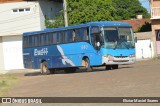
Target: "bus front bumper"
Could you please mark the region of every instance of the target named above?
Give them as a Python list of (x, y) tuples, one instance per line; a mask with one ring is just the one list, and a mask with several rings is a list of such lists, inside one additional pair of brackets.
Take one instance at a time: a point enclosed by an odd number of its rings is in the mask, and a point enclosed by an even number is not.
[(107, 65), (121, 64), (131, 64), (135, 63), (136, 60), (134, 55), (133, 57), (131, 56), (103, 56), (102, 59), (102, 64)]

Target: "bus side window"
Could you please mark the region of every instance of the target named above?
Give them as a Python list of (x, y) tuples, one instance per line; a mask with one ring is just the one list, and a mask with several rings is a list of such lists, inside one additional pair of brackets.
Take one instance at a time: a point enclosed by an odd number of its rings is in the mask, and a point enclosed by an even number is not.
[(72, 33), (72, 41), (75, 42), (76, 40), (75, 28), (74, 30), (73, 28)]
[(44, 44), (44, 37), (43, 36), (45, 35), (41, 34), (40, 35), (40, 46), (43, 46)]
[(75, 33), (76, 37), (76, 41), (88, 41), (88, 32), (89, 32), (87, 27), (83, 28), (76, 29)]
[(57, 31), (57, 44), (60, 44), (61, 40), (61, 37), (59, 36), (61, 36), (59, 31), (58, 33)]
[(92, 45), (95, 47), (96, 45), (96, 36), (94, 35), (91, 36)]
[(98, 33), (100, 30), (98, 26), (93, 26), (91, 29), (91, 34)]
[(34, 38), (35, 38), (33, 34), (32, 38), (31, 43), (32, 41), (32, 46), (30, 47), (34, 47), (35, 45), (35, 43)]
[(84, 29), (80, 28), (76, 30), (76, 40), (78, 41), (82, 41), (83, 39), (83, 30)]
[(49, 42), (48, 37), (48, 33), (44, 33), (43, 36), (43, 45), (48, 45)]
[(40, 46), (40, 36), (41, 38), (40, 34), (37, 34), (37, 46)]
[(53, 32), (53, 40), (52, 44), (57, 44), (58, 41), (57, 32)]
[(83, 30), (84, 29), (80, 28), (75, 30), (75, 34), (76, 36), (75, 35), (76, 41), (82, 41), (83, 39)]
[(83, 41), (88, 41), (89, 39), (89, 35), (88, 37), (89, 33), (87, 32), (89, 32), (88, 28), (84, 28), (83, 31)]
[(32, 41), (32, 36), (29, 36), (29, 47), (32, 47), (33, 42)]
[(69, 43), (73, 42), (72, 37), (72, 30), (68, 30), (64, 32), (64, 43)]
[(48, 37), (49, 41), (49, 45), (52, 45), (53, 39), (53, 33), (49, 33)]
[(61, 44), (64, 43), (64, 31), (61, 31)]
[(65, 32), (64, 30), (64, 43), (68, 43), (68, 35), (67, 31), (68, 33), (67, 29)]
[(45, 45), (49, 45), (49, 41), (48, 36), (49, 38), (49, 33), (46, 33), (44, 37), (45, 37)]
[(97, 45), (98, 41), (99, 43), (103, 43), (102, 36), (101, 38), (100, 28), (97, 26), (93, 26), (91, 29), (91, 38), (92, 44), (96, 50), (97, 49), (98, 49)]
[(38, 37), (39, 36), (35, 35), (35, 47), (39, 46), (38, 45)]
[(41, 33), (39, 36), (39, 41), (40, 39), (39, 44), (39, 46), (42, 46), (43, 42), (43, 38)]
[(80, 41), (79, 36), (79, 30), (77, 28), (75, 31), (75, 41)]
[(38, 46), (35, 44), (37, 44), (36, 37), (38, 35), (34, 35), (33, 38), (34, 42), (33, 40), (34, 43), (33, 44), (34, 47)]
[(29, 47), (29, 36), (27, 36), (26, 39), (26, 47)]
[(24, 48), (27, 48), (28, 44), (28, 37), (26, 36), (22, 39), (24, 39), (23, 42), (24, 40), (23, 44)]

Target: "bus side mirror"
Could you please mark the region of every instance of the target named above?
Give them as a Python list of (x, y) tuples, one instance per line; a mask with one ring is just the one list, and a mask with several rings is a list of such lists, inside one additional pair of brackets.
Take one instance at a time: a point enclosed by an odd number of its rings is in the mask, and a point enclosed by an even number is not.
[(135, 37), (135, 43), (137, 43), (137, 37)]
[(100, 42), (97, 42), (96, 46), (97, 44), (97, 47), (100, 47)]
[(96, 45), (97, 46), (96, 49), (99, 50), (100, 50), (100, 42), (97, 42)]

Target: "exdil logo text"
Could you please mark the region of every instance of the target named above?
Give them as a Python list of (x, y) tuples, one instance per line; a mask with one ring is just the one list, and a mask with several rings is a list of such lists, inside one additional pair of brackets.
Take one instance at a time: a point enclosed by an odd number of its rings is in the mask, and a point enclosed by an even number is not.
[(35, 49), (34, 50), (34, 56), (43, 55), (47, 55), (48, 53), (48, 48), (42, 48), (41, 50)]

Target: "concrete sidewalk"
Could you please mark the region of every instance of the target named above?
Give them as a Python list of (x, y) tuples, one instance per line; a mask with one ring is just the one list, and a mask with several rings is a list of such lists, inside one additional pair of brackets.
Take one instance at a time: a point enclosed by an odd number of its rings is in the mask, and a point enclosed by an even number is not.
[(0, 70), (0, 74), (9, 74), (22, 73), (35, 72), (39, 72), (39, 69), (33, 70), (35, 69), (16, 69), (12, 70)]
[(8, 73), (8, 70), (0, 70), (0, 74), (4, 74)]

